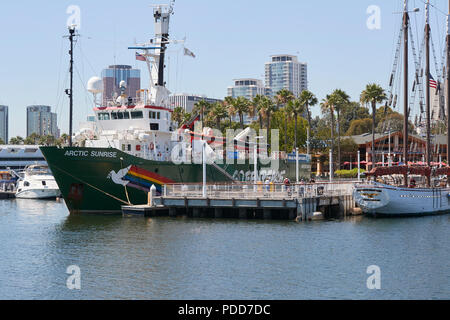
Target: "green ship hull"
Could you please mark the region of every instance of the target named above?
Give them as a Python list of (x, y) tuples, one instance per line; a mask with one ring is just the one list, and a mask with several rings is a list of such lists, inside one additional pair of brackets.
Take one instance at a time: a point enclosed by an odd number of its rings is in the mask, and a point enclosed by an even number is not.
[[(53, 174), (68, 208), (71, 213), (89, 213), (114, 214), (121, 213), (121, 206), (146, 204), (148, 200), (148, 192), (151, 185), (155, 185), (158, 192), (162, 192), (164, 184), (175, 183), (200, 183), (202, 179), (202, 164), (185, 164), (177, 165), (171, 162), (153, 161), (137, 157), (112, 148), (87, 148), (75, 147), (71, 148), (41, 147), (42, 152)], [(252, 181), (253, 163), (240, 164), (207, 165), (207, 183), (231, 183), (235, 181)], [(280, 181), (287, 176), (293, 182), (296, 176), (296, 165), (294, 160), (289, 162), (280, 160), (276, 180)], [(300, 177), (306, 178), (310, 177), (310, 164), (302, 161), (300, 172)], [(270, 165), (257, 167), (261, 174), (270, 170)]]

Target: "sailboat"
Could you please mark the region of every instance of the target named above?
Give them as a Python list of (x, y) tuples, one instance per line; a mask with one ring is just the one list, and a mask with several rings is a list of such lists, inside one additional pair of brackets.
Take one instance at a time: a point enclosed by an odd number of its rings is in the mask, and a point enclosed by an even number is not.
[[(430, 29), (429, 14), (430, 4), (428, 0), (426, 4), (425, 42), (426, 56), (426, 65), (425, 69), (426, 83), (426, 166), (420, 167), (408, 166), (409, 149), (408, 145), (408, 116), (409, 112), (408, 99), (408, 37), (409, 24), (408, 1), (404, 0), (403, 25), (402, 23), (404, 50), (404, 84), (404, 117), (403, 140), (403, 156), (404, 166), (374, 168), (368, 175), (375, 179), (371, 183), (354, 186), (354, 198), (356, 203), (365, 214), (376, 216), (414, 216), (450, 213), (450, 190), (448, 186), (450, 173), (450, 167), (435, 168), (431, 167), (430, 93), (430, 35)], [(403, 186), (389, 185), (376, 181), (378, 177), (397, 175), (403, 176)], [(450, 31), (449, 18), (447, 18), (447, 63), (446, 74), (447, 82), (450, 78)], [(415, 184), (415, 180), (410, 176), (417, 175), (426, 177), (426, 186), (418, 188)], [(447, 139), (449, 138), (450, 120), (449, 86), (447, 86), (447, 119), (448, 123), (447, 130)], [(450, 153), (447, 147), (447, 159), (449, 159)], [(449, 2), (449, 17), (450, 15), (450, 0)], [(442, 177), (447, 176), (446, 182)], [(450, 140), (447, 145), (450, 146)]]

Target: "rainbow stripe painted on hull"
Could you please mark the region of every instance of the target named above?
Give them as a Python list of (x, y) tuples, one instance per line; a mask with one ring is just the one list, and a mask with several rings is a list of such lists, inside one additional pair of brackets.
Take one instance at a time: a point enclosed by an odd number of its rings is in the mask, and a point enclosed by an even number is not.
[(149, 191), (152, 185), (156, 186), (158, 194), (162, 192), (162, 185), (170, 183), (174, 183), (174, 181), (172, 180), (152, 172), (139, 168), (133, 165), (123, 179), (129, 181), (128, 187), (130, 187), (147, 192)]

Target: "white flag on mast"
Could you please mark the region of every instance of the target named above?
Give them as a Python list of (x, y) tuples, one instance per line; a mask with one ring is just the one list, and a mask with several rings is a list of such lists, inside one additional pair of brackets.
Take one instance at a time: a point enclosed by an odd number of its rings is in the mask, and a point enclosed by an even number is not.
[(196, 56), (193, 52), (186, 48), (184, 48), (184, 55), (194, 57), (192, 58), (196, 58)]

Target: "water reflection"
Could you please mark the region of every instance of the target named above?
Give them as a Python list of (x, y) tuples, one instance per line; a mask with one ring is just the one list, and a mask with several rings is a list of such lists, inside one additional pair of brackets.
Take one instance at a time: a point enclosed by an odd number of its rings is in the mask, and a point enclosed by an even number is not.
[[(344, 220), (307, 223), (175, 218), (129, 219), (118, 216), (86, 215), (70, 215), (62, 202), (17, 200), (13, 201), (0, 201), (0, 239), (3, 248), (0, 263), (0, 298), (61, 299), (329, 299), (450, 298), (450, 259), (448, 255), (450, 223), (449, 216), (428, 217), (421, 219), (384, 219), (380, 220), (357, 217)], [(366, 267), (375, 264), (381, 267), (383, 291), (369, 291), (366, 287)], [(65, 285), (67, 279), (66, 268), (70, 265), (79, 265), (82, 273), (82, 291), (69, 291)]]

